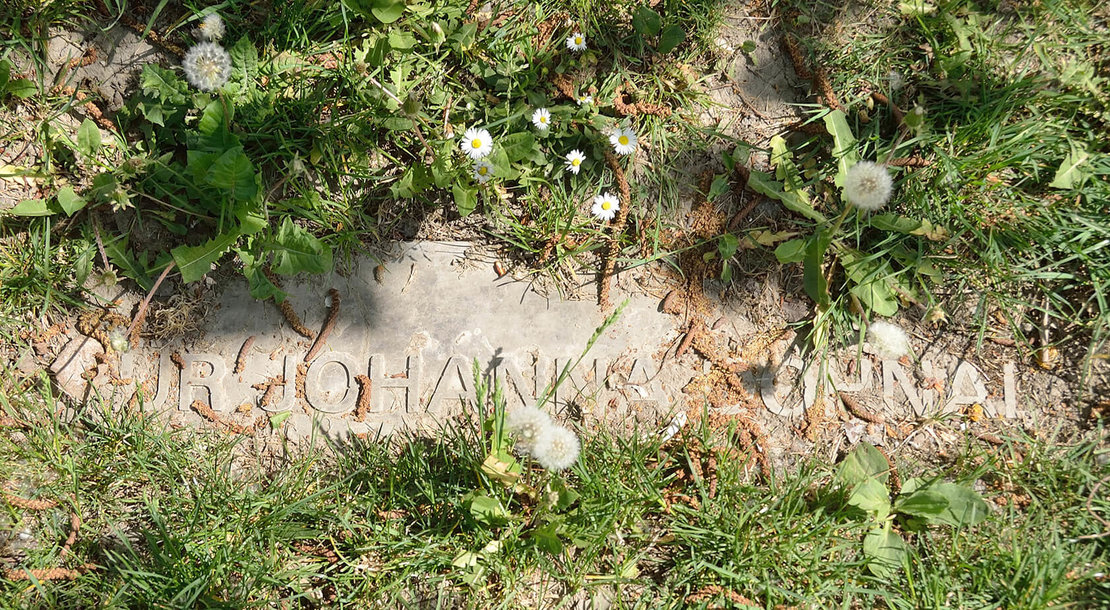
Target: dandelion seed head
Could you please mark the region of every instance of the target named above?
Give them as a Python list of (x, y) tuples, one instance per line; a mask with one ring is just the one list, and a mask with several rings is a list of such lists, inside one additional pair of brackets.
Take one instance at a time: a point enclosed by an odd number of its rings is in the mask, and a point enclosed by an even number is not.
[(850, 203), (861, 209), (869, 211), (875, 211), (883, 207), (890, 198), (893, 188), (893, 181), (885, 166), (869, 161), (860, 161), (849, 169), (845, 178), (844, 187), (844, 193)]
[(197, 28), (197, 34), (202, 40), (215, 42), (220, 40), (225, 34), (225, 26), (221, 17), (216, 12), (206, 15)]
[(910, 354), (911, 350), (910, 340), (906, 332), (895, 324), (883, 321), (871, 322), (868, 328), (867, 337), (872, 346), (880, 357), (884, 359), (895, 360)]
[(532, 451), (533, 458), (544, 468), (551, 471), (560, 471), (571, 467), (577, 460), (580, 450), (579, 438), (570, 430), (565, 427), (554, 424), (538, 435)]
[(532, 454), (539, 438), (554, 426), (550, 416), (545, 412), (533, 406), (528, 406), (515, 409), (507, 414), (505, 423), (510, 433), (515, 437), (517, 449), (524, 453)]
[(231, 68), (231, 62), (229, 54), (219, 44), (212, 42), (202, 42), (190, 49), (186, 54), (182, 64), (187, 80), (194, 86), (202, 91), (214, 91), (226, 84), (230, 76)]

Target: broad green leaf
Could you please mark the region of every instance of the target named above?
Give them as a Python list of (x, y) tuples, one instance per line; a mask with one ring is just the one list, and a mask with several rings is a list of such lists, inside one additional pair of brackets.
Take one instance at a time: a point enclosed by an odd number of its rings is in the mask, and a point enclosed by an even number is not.
[(805, 256), (807, 243), (805, 239), (792, 239), (779, 245), (775, 250), (775, 255), (779, 262), (783, 264), (800, 262), (804, 260)]
[(833, 136), (834, 144), (833, 156), (838, 159), (838, 171), (834, 181), (836, 186), (843, 187), (847, 171), (860, 160), (856, 146), (857, 141), (848, 124), (844, 113), (840, 110), (834, 110), (825, 115), (824, 119), (828, 133)]
[(934, 13), (937, 7), (926, 0), (901, 0), (898, 5), (900, 14), (904, 16), (914, 16), (912, 17), (922, 16)]
[(467, 188), (456, 183), (452, 188), (454, 199), (460, 216), (465, 217), (472, 213), (475, 209), (477, 205), (477, 193), (476, 189)]
[(857, 485), (853, 490), (847, 501), (850, 505), (855, 506), (866, 512), (875, 520), (883, 522), (890, 513), (891, 506), (890, 504), (889, 491), (884, 483), (875, 478), (869, 477)]
[(273, 252), (273, 271), (283, 275), (291, 275), (302, 272), (322, 273), (332, 270), (332, 254), (331, 249), (306, 230), (293, 222), (290, 218), (286, 217), (274, 238), (264, 246)]
[(796, 191), (785, 191), (783, 185), (775, 180), (767, 173), (751, 170), (747, 186), (754, 191), (781, 202), (788, 209), (821, 224), (827, 221), (824, 215), (814, 209), (807, 199), (802, 196)]
[(737, 250), (739, 246), (739, 239), (735, 236), (729, 233), (723, 233), (718, 239), (718, 251), (722, 260), (728, 260)]
[(67, 216), (71, 216), (85, 206), (87, 202), (84, 198), (76, 194), (72, 187), (66, 186), (59, 190), (56, 196), (58, 204)]
[(371, 13), (384, 24), (389, 24), (398, 20), (402, 15), (405, 8), (404, 0), (371, 0)]
[(205, 176), (205, 181), (210, 185), (227, 191), (234, 200), (241, 202), (252, 201), (258, 192), (253, 164), (243, 151), (243, 147), (234, 147), (224, 153), (214, 161)]
[(31, 217), (52, 215), (62, 211), (55, 203), (46, 201), (41, 199), (27, 199), (20, 202), (10, 209), (4, 212), (9, 215)]
[(548, 523), (534, 529), (529, 533), (529, 537), (533, 540), (537, 547), (553, 555), (559, 555), (563, 550), (563, 544), (557, 534), (557, 525), (552, 523)]
[(946, 510), (932, 518), (933, 521), (959, 527), (975, 525), (983, 521), (989, 512), (988, 506), (979, 493), (963, 485), (952, 483), (936, 483), (928, 488), (946, 498), (949, 504)]
[(867, 443), (860, 443), (842, 462), (838, 469), (837, 478), (844, 486), (851, 488), (871, 477), (884, 483), (888, 480), (889, 472), (889, 464), (884, 456), (873, 446)]
[(1071, 151), (1065, 158), (1057, 170), (1054, 178), (1049, 186), (1054, 188), (1063, 189), (1077, 188), (1085, 182), (1088, 176), (1083, 167), (1091, 155), (1088, 150), (1080, 147), (1074, 142), (1070, 142)]
[(897, 312), (899, 305), (895, 290), (896, 275), (888, 260), (869, 257), (858, 250), (845, 246), (839, 248), (838, 257), (852, 285), (849, 289), (862, 303), (868, 309), (884, 316), (891, 316)]
[(572, 505), (580, 498), (580, 494), (567, 485), (566, 481), (561, 477), (557, 476), (552, 479), (550, 484), (550, 488), (557, 496), (557, 497), (552, 507), (554, 511), (559, 512), (564, 511)]
[(686, 34), (683, 28), (674, 24), (664, 27), (660, 35), (657, 47), (657, 51), (661, 54), (665, 54), (670, 52), (676, 48), (684, 41)]
[(488, 455), (481, 467), (481, 471), (489, 477), (507, 485), (511, 485), (517, 482), (520, 478), (522, 472), (522, 468), (519, 462), (511, 455), (503, 452)]
[(233, 72), (247, 79), (253, 79), (258, 73), (258, 67), (259, 61), (257, 49), (247, 36), (243, 36), (231, 47), (227, 50), (232, 61)]
[(262, 270), (262, 260), (249, 251), (237, 249), (236, 253), (243, 264), (243, 273), (247, 280), (251, 296), (256, 299), (261, 300), (272, 298), (279, 304), (285, 300), (286, 294), (271, 281)]
[(101, 135), (99, 130), (94, 122), (86, 118), (78, 128), (76, 142), (76, 150), (85, 157), (90, 159), (94, 157), (99, 150), (101, 145)]
[(804, 287), (810, 298), (822, 308), (827, 308), (830, 302), (827, 281), (823, 268), (826, 251), (830, 242), (831, 238), (827, 231), (820, 231), (811, 238), (806, 248), (803, 271)]
[(729, 179), (727, 175), (717, 175), (712, 182), (709, 192), (706, 196), (708, 201), (714, 201), (721, 195), (728, 191), (730, 187)]
[(11, 69), (11, 63), (6, 60), (0, 60), (0, 97), (2, 97), (6, 91), (6, 87), (10, 79)]
[(921, 227), (921, 221), (890, 213), (871, 215), (869, 218), (870, 224), (874, 227), (882, 230), (891, 231), (907, 234), (911, 234)]
[(902, 568), (908, 550), (900, 536), (886, 527), (880, 526), (874, 529), (865, 536), (863, 546), (864, 553), (873, 560), (868, 565), (869, 570), (877, 576), (884, 577), (890, 577)]
[(410, 32), (399, 30), (393, 30), (389, 32), (387, 39), (392, 50), (405, 51), (412, 49), (417, 42), (415, 36)]
[(386, 129), (392, 131), (407, 131), (412, 130), (415, 124), (412, 120), (404, 117), (387, 117), (382, 122), (382, 126)]
[(532, 151), (535, 146), (535, 139), (531, 132), (524, 131), (508, 135), (499, 142), (500, 146), (505, 153), (509, 162), (518, 162), (527, 158), (531, 155)]
[(645, 37), (653, 36), (659, 33), (662, 26), (662, 19), (658, 13), (646, 5), (640, 5), (636, 10), (632, 20), (632, 25), (636, 32)]
[(475, 495), (469, 499), (469, 511), (472, 517), (480, 523), (493, 526), (505, 523), (510, 515), (508, 512), (497, 499), (484, 495)]
[(179, 246), (170, 251), (182, 276), (182, 282), (189, 283), (198, 280), (211, 271), (212, 267), (219, 259), (225, 253), (233, 246), (240, 236), (236, 231), (217, 236), (198, 246)]
[(25, 99), (35, 95), (39, 90), (31, 80), (24, 78), (18, 78), (9, 81), (5, 87), (8, 93), (21, 99)]
[(218, 131), (225, 128), (225, 102), (218, 98), (210, 101), (203, 111), (197, 125), (197, 130), (201, 133), (207, 135), (213, 135)]
[(875, 277), (854, 285), (849, 288), (850, 293), (856, 296), (867, 309), (882, 316), (887, 317), (895, 315), (899, 308), (899, 302), (896, 294), (889, 280), (884, 277)]
[(942, 514), (949, 506), (949, 501), (943, 494), (933, 489), (926, 488), (917, 490), (909, 494), (904, 493), (899, 496), (894, 507), (896, 512), (919, 517), (930, 518)]

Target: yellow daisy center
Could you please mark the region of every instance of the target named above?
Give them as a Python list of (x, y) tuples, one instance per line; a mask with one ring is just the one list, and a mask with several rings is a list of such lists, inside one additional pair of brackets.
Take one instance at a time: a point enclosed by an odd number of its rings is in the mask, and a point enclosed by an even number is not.
[(471, 144), (472, 148), (477, 149), (481, 148), (482, 144), (482, 140), (480, 138), (476, 138), (472, 140)]
[(604, 201), (601, 205), (601, 209), (607, 211), (609, 211), (612, 207), (612, 203), (608, 201)]
[(480, 166), (477, 171), (481, 175), (486, 175), (488, 171), (488, 168), (484, 166)]
[(546, 116), (541, 116), (539, 120), (540, 120), (541, 123), (545, 123), (546, 124), (548, 120)]
[(618, 142), (623, 146), (625, 146), (629, 144), (629, 140), (628, 136), (624, 135), (623, 135), (618, 138)]
[(576, 158), (572, 160), (571, 163), (574, 166), (579, 166), (581, 162), (581, 160)]
[(574, 40), (576, 45), (581, 45), (583, 41), (583, 39), (581, 36), (577, 36)]

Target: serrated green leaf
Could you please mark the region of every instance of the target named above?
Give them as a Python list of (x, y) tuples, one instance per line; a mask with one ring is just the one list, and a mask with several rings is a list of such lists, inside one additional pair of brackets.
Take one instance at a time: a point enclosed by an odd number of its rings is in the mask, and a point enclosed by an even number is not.
[(686, 32), (682, 27), (673, 24), (664, 28), (660, 34), (659, 41), (657, 47), (657, 52), (664, 54), (668, 53), (676, 48), (685, 40)]
[(489, 454), (480, 468), (482, 472), (491, 478), (507, 485), (511, 485), (515, 483), (520, 479), (522, 472), (522, 467), (518, 461), (510, 454), (503, 452)]
[(323, 273), (332, 270), (332, 254), (331, 249), (306, 230), (293, 222), (290, 218), (286, 217), (276, 235), (267, 244), (267, 250), (273, 251), (273, 271), (285, 275), (291, 275), (302, 272)]
[(533, 529), (528, 536), (533, 540), (537, 547), (553, 555), (558, 555), (562, 553), (563, 549), (563, 543), (559, 538), (557, 532), (557, 527), (554, 523), (549, 523)]
[(827, 231), (820, 231), (811, 238), (807, 244), (803, 265), (803, 273), (804, 287), (810, 298), (822, 308), (827, 308), (830, 300), (828, 289), (828, 284), (823, 268), (826, 251), (832, 238)]
[(85, 206), (87, 202), (84, 198), (76, 194), (72, 187), (67, 186), (60, 189), (56, 195), (57, 201), (61, 209), (65, 212), (67, 216), (71, 216)]
[(730, 186), (730, 183), (727, 175), (717, 175), (712, 182), (709, 192), (706, 196), (708, 201), (715, 201), (720, 196), (729, 190)]
[(828, 133), (833, 136), (834, 144), (833, 155), (838, 161), (838, 171), (834, 181), (836, 186), (843, 187), (847, 171), (860, 160), (856, 145), (857, 141), (847, 121), (846, 116), (841, 110), (834, 110), (825, 115), (824, 120)]
[(205, 175), (205, 182), (214, 187), (226, 190), (231, 197), (237, 201), (242, 202), (251, 201), (258, 193), (258, 189), (253, 165), (240, 146), (228, 150), (214, 160)]
[(174, 260), (181, 274), (183, 283), (189, 283), (198, 280), (211, 271), (212, 267), (219, 259), (225, 253), (236, 243), (240, 236), (236, 231), (217, 236), (198, 246), (179, 246), (171, 251)]
[(640, 5), (636, 10), (632, 18), (632, 25), (636, 32), (645, 37), (653, 36), (659, 33), (662, 26), (662, 19), (658, 13), (646, 5)]
[(718, 239), (718, 252), (720, 255), (722, 260), (727, 260), (736, 252), (739, 246), (739, 239), (735, 236), (729, 233), (723, 233)]
[(751, 170), (747, 186), (754, 191), (781, 202), (788, 209), (796, 213), (819, 223), (827, 222), (825, 216), (814, 209), (807, 199), (803, 198), (798, 191), (785, 191), (782, 184), (776, 181), (767, 173)]
[(227, 50), (232, 62), (233, 74), (237, 74), (240, 78), (253, 79), (258, 73), (258, 65), (259, 61), (257, 49), (246, 35), (237, 40), (233, 46)]
[(535, 146), (535, 139), (531, 132), (518, 132), (507, 136), (500, 141), (500, 147), (504, 152), (509, 162), (518, 162), (527, 158), (530, 156)]
[(34, 95), (38, 92), (38, 88), (31, 80), (24, 78), (18, 78), (9, 81), (5, 87), (8, 93), (21, 99), (25, 99)]
[(105, 244), (105, 251), (110, 262), (118, 268), (127, 277), (133, 280), (144, 290), (148, 291), (153, 287), (153, 282), (144, 266), (139, 264), (132, 255), (128, 246), (128, 240), (126, 236)]
[(99, 150), (101, 146), (101, 135), (99, 130), (94, 122), (86, 118), (78, 128), (76, 140), (76, 151), (89, 159), (93, 158)]
[(201, 134), (208, 135), (212, 135), (225, 128), (227, 119), (225, 119), (225, 102), (217, 98), (209, 102), (202, 112), (196, 128)]
[(6, 87), (10, 79), (11, 70), (12, 64), (6, 60), (0, 60), (0, 97), (2, 97), (6, 91)]
[(286, 294), (272, 282), (263, 270), (264, 257), (257, 256), (248, 250), (237, 249), (236, 253), (243, 265), (243, 275), (247, 279), (251, 297), (260, 300), (272, 299), (279, 304), (285, 300)]
[(868, 569), (877, 576), (884, 577), (890, 577), (901, 569), (908, 552), (904, 542), (899, 535), (883, 526), (878, 526), (865, 536), (863, 546), (864, 553), (873, 560), (868, 565)]
[(140, 85), (145, 94), (154, 96), (162, 101), (177, 105), (183, 104), (186, 99), (184, 85), (171, 70), (163, 68), (153, 63), (148, 63), (143, 68), (140, 78)]

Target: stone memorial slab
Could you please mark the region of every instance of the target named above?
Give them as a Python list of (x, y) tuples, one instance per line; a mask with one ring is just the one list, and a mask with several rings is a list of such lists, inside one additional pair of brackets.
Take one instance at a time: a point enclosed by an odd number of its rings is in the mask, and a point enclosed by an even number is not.
[[(78, 334), (59, 352), (52, 369), (59, 386), (79, 400), (96, 393), (117, 404), (165, 413), (183, 425), (217, 425), (245, 434), (278, 432), (296, 440), (318, 432), (340, 440), (351, 434), (375, 438), (402, 429), (434, 430), (461, 414), (475, 400), (475, 371), (503, 385), (509, 407), (535, 403), (570, 364), (583, 357), (550, 397), (549, 410), (585, 422), (629, 422), (646, 429), (662, 429), (679, 414), (695, 416), (703, 408), (722, 415), (742, 413), (759, 421), (771, 437), (791, 434), (804, 421), (837, 421), (838, 393), (849, 392), (868, 410), (895, 422), (976, 405), (989, 417), (1015, 418), (1020, 412), (1013, 364), (987, 374), (970, 362), (943, 352), (925, 351), (914, 362), (881, 360), (867, 346), (845, 348), (822, 361), (801, 359), (786, 325), (772, 333), (717, 302), (724, 322), (705, 329), (718, 355), (709, 356), (694, 349), (675, 355), (687, 321), (661, 311), (660, 300), (674, 282), (648, 270), (624, 275), (616, 285), (614, 302), (628, 301), (617, 318), (581, 356), (606, 317), (593, 300), (572, 300), (541, 292), (528, 277), (497, 276), (493, 263), (464, 242), (397, 243), (378, 260), (364, 257), (344, 272), (286, 280), (288, 317), (273, 302), (253, 300), (244, 281), (235, 279), (220, 288), (204, 319), (192, 321), (201, 331), (171, 340), (144, 339), (138, 348), (122, 354), (106, 354), (100, 340)], [(859, 425), (845, 425), (847, 434), (860, 436)]]

